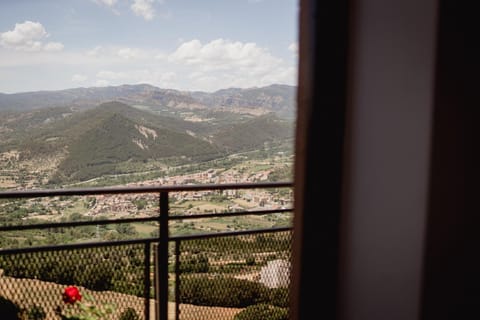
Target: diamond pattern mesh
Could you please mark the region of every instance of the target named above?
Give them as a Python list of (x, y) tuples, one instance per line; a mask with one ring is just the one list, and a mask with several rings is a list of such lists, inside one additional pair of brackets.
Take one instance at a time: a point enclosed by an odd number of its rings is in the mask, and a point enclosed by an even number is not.
[[(62, 222), (82, 222), (82, 225), (21, 230), (8, 229), (0, 234), (0, 320), (59, 320), (62, 315), (80, 312), (80, 305), (87, 303), (106, 314), (99, 319), (126, 320), (155, 320), (156, 308), (154, 286), (156, 279), (161, 289), (165, 289), (163, 280), (167, 270), (156, 266), (158, 248), (156, 241), (168, 238), (165, 234), (160, 235), (158, 221), (126, 223), (84, 224), (95, 219), (112, 219), (114, 212), (143, 212), (140, 217), (145, 218), (158, 214), (158, 200), (153, 206), (148, 204), (153, 196), (146, 198), (135, 196), (131, 202), (127, 196), (119, 198), (112, 196), (61, 198), (62, 206), (50, 206), (43, 200), (0, 202), (0, 208), (9, 215), (2, 215), (0, 225), (15, 225), (24, 216), (12, 215), (15, 210), (28, 213), (37, 212), (33, 217), (58, 214), (63, 207), (72, 209)], [(170, 214), (189, 214), (197, 220), (185, 218), (168, 221), (170, 237), (168, 252), (168, 320), (227, 320), (279, 320), (288, 319), (288, 304), (292, 232), (270, 230), (261, 234), (253, 228), (277, 228), (290, 226), (292, 215), (283, 213), (227, 216), (220, 212), (234, 212), (240, 209), (235, 206), (239, 193), (210, 192), (202, 198), (199, 191), (190, 198), (172, 200)], [(82, 303), (65, 304), (62, 297), (67, 286), (76, 286), (82, 296)], [(195, 215), (219, 212), (218, 216), (206, 219)], [(251, 235), (232, 235), (233, 231), (246, 232), (251, 230)], [(34, 219), (19, 224), (32, 224), (40, 222)], [(84, 215), (75, 211), (80, 208), (90, 213)], [(229, 236), (215, 233), (229, 231)], [(217, 202), (207, 205), (205, 200)], [(132, 217), (125, 213), (124, 219)], [(107, 312), (111, 305), (113, 312)]]
[(82, 302), (88, 302), (88, 297), (92, 299), (91, 304), (101, 309), (111, 305), (113, 310), (106, 318), (111, 319), (134, 320), (145, 319), (146, 293), (150, 294), (150, 279), (146, 280), (146, 273), (150, 278), (150, 243), (145, 243), (135, 244), (86, 247), (52, 248), (44, 251), (9, 253), (0, 254), (0, 314), (4, 313), (4, 308), (8, 308), (9, 302), (15, 304), (24, 319), (60, 319), (59, 312), (66, 313), (68, 308), (73, 308), (63, 302), (62, 295), (66, 287), (72, 285), (78, 288), (82, 297)]
[[(247, 315), (251, 311), (260, 308), (279, 314), (271, 319), (283, 319), (281, 315), (287, 316), (290, 272), (291, 232), (277, 232), (260, 234), (206, 238), (178, 242), (179, 247), (176, 267), (179, 272), (175, 280), (177, 289), (176, 296), (179, 306), (179, 319), (185, 320), (202, 319), (262, 319), (256, 317), (252, 318)], [(267, 314), (264, 319), (270, 319)]]

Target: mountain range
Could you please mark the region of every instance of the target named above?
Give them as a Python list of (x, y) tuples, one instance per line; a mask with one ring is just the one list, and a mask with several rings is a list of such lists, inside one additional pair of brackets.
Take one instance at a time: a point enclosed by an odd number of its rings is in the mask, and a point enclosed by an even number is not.
[(145, 105), (152, 107), (165, 107), (181, 109), (207, 109), (224, 110), (232, 112), (246, 112), (250, 111), (260, 113), (275, 112), (283, 117), (292, 118), (295, 112), (296, 87), (287, 85), (274, 84), (266, 87), (241, 89), (237, 88), (223, 89), (212, 93), (192, 91), (181, 91), (170, 89), (163, 89), (147, 84), (140, 84), (136, 85), (127, 85), (104, 87), (78, 88), (54, 91), (43, 91), (8, 94), (0, 94), (0, 110), (28, 110), (52, 107), (66, 107), (85, 108), (94, 107), (102, 103), (114, 100), (128, 104)]
[(117, 87), (97, 88), (84, 88), (45, 92), (37, 92), (0, 95), (0, 160), (16, 155), (15, 168), (22, 168), (22, 164), (29, 164), (29, 170), (36, 170), (35, 163), (55, 164), (48, 167), (47, 173), (49, 183), (60, 184), (82, 181), (105, 175), (144, 171), (145, 168), (194, 163), (217, 159), (240, 152), (263, 149), (267, 145), (289, 145), (293, 136), (294, 87), (277, 85), (262, 88), (221, 90), (214, 93), (194, 92), (183, 92), (158, 88), (147, 85), (125, 85)]

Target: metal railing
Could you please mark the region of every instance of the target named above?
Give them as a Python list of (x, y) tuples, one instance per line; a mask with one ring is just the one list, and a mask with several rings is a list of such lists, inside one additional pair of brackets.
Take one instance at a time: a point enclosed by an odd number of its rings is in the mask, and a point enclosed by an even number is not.
[[(169, 222), (202, 219), (266, 216), (278, 214), (292, 214), (293, 208), (274, 208), (248, 211), (212, 212), (189, 214), (183, 212), (172, 214), (170, 208), (170, 194), (175, 193), (256, 189), (273, 190), (293, 187), (292, 182), (265, 182), (259, 183), (218, 184), (163, 186), (36, 190), (0, 192), (0, 201), (41, 198), (143, 194), (158, 194), (158, 212), (154, 215), (143, 217), (127, 217), (111, 219), (94, 219), (87, 221), (72, 221), (29, 223), (17, 222), (0, 224), (0, 236), (30, 230), (47, 230), (86, 227), (96, 227), (134, 223), (155, 223), (158, 232), (155, 236), (107, 241), (90, 241), (86, 243), (67, 243), (51, 245), (0, 248), (0, 300), (8, 291), (11, 300), (21, 307), (24, 319), (47, 319), (59, 317), (62, 311), (57, 297), (41, 303), (48, 307), (46, 311), (31, 302), (37, 298), (44, 281), (58, 284), (55, 292), (71, 284), (78, 285), (103, 304), (107, 304), (106, 296), (98, 293), (108, 292), (116, 304), (124, 306), (123, 314), (109, 315), (110, 319), (138, 319), (139, 312), (146, 320), (153, 319), (167, 320), (173, 313), (174, 319), (188, 319), (188, 309), (180, 309), (183, 304), (199, 305), (206, 310), (203, 318), (214, 319), (218, 317), (206, 309), (210, 305), (201, 289), (194, 289), (200, 279), (213, 290), (221, 291), (231, 283), (234, 288), (241, 275), (247, 277), (250, 270), (255, 270), (256, 280), (251, 282), (256, 285), (263, 276), (276, 278), (271, 281), (263, 280), (261, 290), (255, 287), (256, 296), (238, 298), (238, 306), (235, 312), (249, 305), (248, 300), (266, 302), (265, 297), (275, 295), (277, 287), (288, 287), (288, 269), (283, 275), (282, 285), (275, 285), (278, 275), (265, 274), (267, 262), (289, 261), (292, 226), (249, 228), (242, 230), (232, 230), (191, 234), (171, 234)], [(19, 288), (27, 285), (27, 279), (37, 280), (27, 294), (18, 294)], [(231, 302), (218, 302), (227, 296), (235, 294), (225, 290), (224, 297), (213, 298), (227, 310)], [(242, 270), (226, 280), (218, 275), (232, 270)], [(239, 265), (239, 254), (248, 261)], [(228, 246), (235, 246), (239, 252), (233, 253)], [(173, 298), (173, 310), (169, 309), (169, 301)]]

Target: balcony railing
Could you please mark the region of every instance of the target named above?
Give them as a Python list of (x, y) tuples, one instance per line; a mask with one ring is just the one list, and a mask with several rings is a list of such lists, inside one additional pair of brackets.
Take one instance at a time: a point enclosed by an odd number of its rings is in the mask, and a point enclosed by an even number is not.
[[(105, 319), (161, 319), (233, 319), (242, 312), (271, 312), (288, 313), (289, 269), (292, 230), (291, 223), (292, 207), (287, 204), (271, 206), (268, 200), (253, 199), (264, 206), (245, 210), (234, 209), (217, 212), (216, 206), (204, 204), (203, 212), (188, 210), (184, 207), (170, 208), (172, 204), (210, 194), (229, 193), (243, 201), (241, 193), (261, 190), (273, 196), (281, 190), (291, 192), (292, 183), (287, 182), (271, 183), (250, 183), (211, 185), (184, 185), (174, 186), (102, 188), (14, 191), (0, 192), (0, 218), (6, 218), (12, 211), (20, 217), (18, 221), (4, 220), (0, 227), (0, 311), (2, 315), (14, 309), (21, 319), (58, 319), (81, 311), (78, 304), (65, 304), (61, 296), (67, 286), (75, 285), (83, 296), (83, 305), (90, 298), (91, 310), (104, 312)], [(99, 201), (109, 198), (111, 216), (98, 214), (103, 218), (76, 219), (59, 221), (58, 217), (74, 212), (77, 203), (94, 206), (89, 212), (102, 212), (103, 208)], [(44, 222), (31, 222), (31, 216), (41, 217), (35, 210), (44, 211), (52, 215)], [(147, 236), (132, 232), (131, 224), (151, 230)], [(125, 205), (135, 202), (142, 204), (125, 216)], [(196, 221), (202, 228), (185, 229), (195, 223), (185, 221)], [(79, 202), (67, 201), (77, 197), (88, 200)], [(55, 208), (50, 212), (46, 201), (51, 201)], [(116, 230), (127, 231), (120, 238)], [(29, 214), (25, 214), (25, 207), (29, 207)]]

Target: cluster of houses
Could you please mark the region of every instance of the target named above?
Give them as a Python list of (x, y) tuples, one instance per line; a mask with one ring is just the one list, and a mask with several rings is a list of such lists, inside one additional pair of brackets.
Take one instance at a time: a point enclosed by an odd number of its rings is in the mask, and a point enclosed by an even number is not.
[[(222, 190), (224, 191), (212, 190), (172, 193), (172, 201), (192, 201), (205, 199), (210, 196), (221, 194), (232, 199), (240, 199), (247, 202), (249, 208), (273, 209), (280, 209), (290, 207), (293, 199), (291, 191), (282, 196), (262, 190)], [(254, 174), (242, 174), (234, 169), (223, 171), (216, 169), (210, 169), (204, 171), (190, 174), (167, 177), (135, 183), (129, 184), (129, 186), (181, 185), (209, 183), (233, 183), (246, 182), (258, 179), (268, 179), (268, 175), (271, 170), (260, 171)], [(95, 215), (113, 213), (120, 215), (131, 215), (140, 213), (134, 200), (145, 200), (152, 205), (156, 203), (156, 195), (144, 194), (138, 195), (99, 195), (95, 204), (89, 211), (88, 215)], [(232, 211), (245, 209), (237, 204), (233, 204), (226, 208)], [(156, 213), (155, 209), (146, 207), (141, 213), (146, 215)]]

